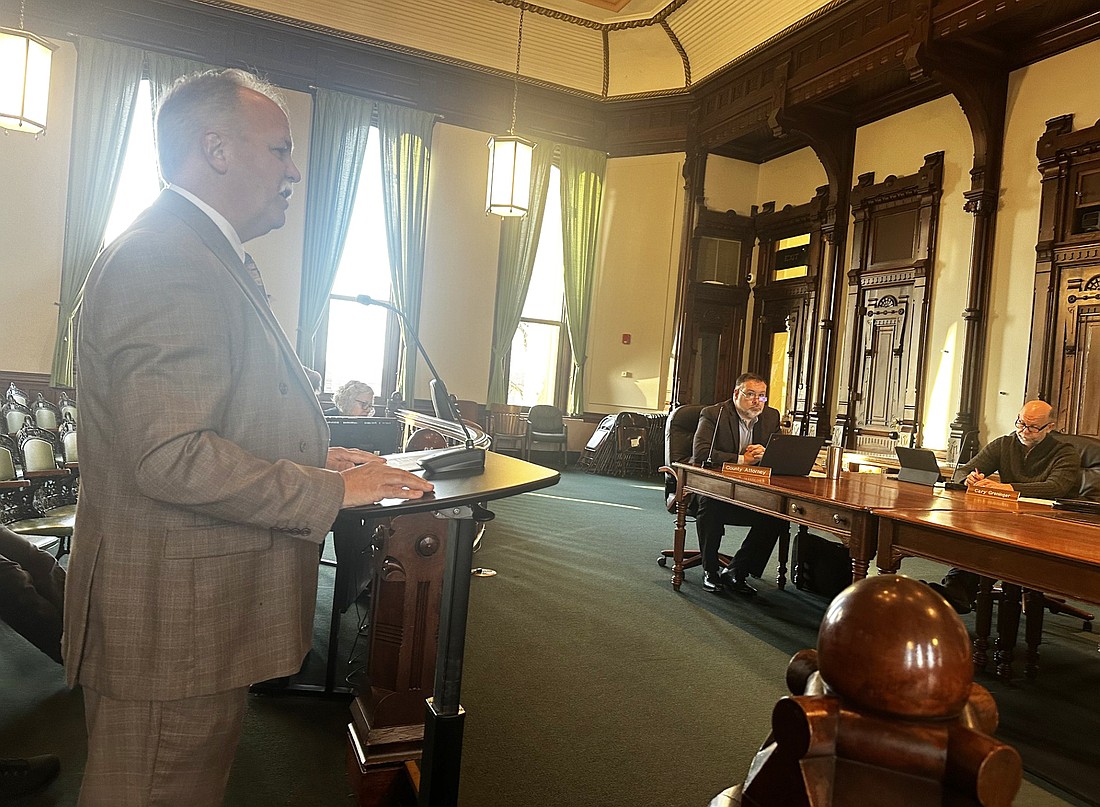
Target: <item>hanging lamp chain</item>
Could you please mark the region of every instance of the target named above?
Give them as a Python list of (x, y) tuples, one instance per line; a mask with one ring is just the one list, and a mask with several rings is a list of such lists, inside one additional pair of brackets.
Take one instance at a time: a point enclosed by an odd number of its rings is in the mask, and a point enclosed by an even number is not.
[(516, 64), (513, 85), (513, 95), (511, 124), (509, 130), (509, 135), (514, 137), (515, 133), (516, 116), (518, 93), (518, 87), (520, 72), (520, 64), (523, 34), (523, 23), (525, 6), (521, 2), (520, 9), (518, 35)]
[(25, 0), (21, 0), (20, 5), (20, 10), (19, 27), (20, 31), (25, 30), (24, 25)]

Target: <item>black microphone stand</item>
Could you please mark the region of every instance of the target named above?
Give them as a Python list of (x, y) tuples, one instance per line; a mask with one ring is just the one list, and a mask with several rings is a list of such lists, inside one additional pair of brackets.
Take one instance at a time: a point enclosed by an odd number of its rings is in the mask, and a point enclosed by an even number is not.
[[(485, 464), (485, 450), (474, 446), (473, 437), (460, 416), (457, 420), (465, 436), (465, 445), (437, 451), (419, 461), (426, 479), (474, 474), (483, 472)], [(433, 377), (443, 389), (446, 396), (446, 386), (424, 348), (416, 332), (412, 327), (403, 311), (387, 301), (378, 300), (366, 295), (358, 295), (353, 299), (360, 304), (366, 306), (376, 305), (391, 311), (398, 315), (401, 321), (407, 338), (411, 337)]]

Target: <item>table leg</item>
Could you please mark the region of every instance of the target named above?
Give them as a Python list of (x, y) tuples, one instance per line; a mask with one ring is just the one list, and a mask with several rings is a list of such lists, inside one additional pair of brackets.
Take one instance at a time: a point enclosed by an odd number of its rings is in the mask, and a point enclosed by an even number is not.
[(418, 807), (453, 807), (457, 804), (464, 714), (459, 702), (471, 574), (473, 540), (477, 532), (471, 507), (464, 507), (441, 512), (439, 516), (451, 518), (448, 535), (433, 696), (426, 705), (424, 748)]
[(779, 563), (776, 582), (778, 590), (784, 590), (787, 580), (787, 564), (790, 553), (790, 525), (788, 521), (786, 528), (780, 533), (779, 540), (779, 549), (778, 554)]
[(792, 563), (791, 575), (792, 581), (797, 589), (801, 591), (805, 589), (804, 569), (805, 553), (805, 548), (808, 543), (808, 527), (800, 523), (798, 533), (795, 539), (794, 557)]
[(992, 589), (995, 580), (984, 576), (979, 578), (979, 586), (976, 601), (976, 611), (975, 634), (972, 659), (976, 670), (984, 670), (989, 662), (988, 653), (990, 631), (991, 633), (993, 600)]
[(1021, 587), (1002, 582), (1002, 594), (998, 612), (998, 629), (997, 650), (995, 655), (997, 675), (1006, 681), (1011, 680), (1015, 648), (1017, 642), (1020, 616), (1021, 598)]
[(687, 503), (683, 492), (684, 474), (682, 470), (677, 470), (676, 520), (674, 532), (673, 555), (673, 571), (671, 581), (674, 591), (679, 591), (684, 578), (684, 553), (686, 530), (685, 526), (686, 520)]
[(1039, 653), (1038, 648), (1041, 640), (1045, 603), (1045, 599), (1042, 592), (1026, 590), (1024, 594), (1025, 638), (1027, 647), (1026, 656), (1025, 674), (1028, 679), (1034, 679), (1038, 672)]

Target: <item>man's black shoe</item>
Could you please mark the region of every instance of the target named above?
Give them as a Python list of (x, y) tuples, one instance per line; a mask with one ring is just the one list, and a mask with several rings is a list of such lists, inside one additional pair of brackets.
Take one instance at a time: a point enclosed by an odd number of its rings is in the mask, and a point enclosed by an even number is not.
[(757, 594), (757, 590), (752, 586), (747, 583), (744, 577), (738, 577), (731, 569), (727, 568), (720, 573), (718, 577), (722, 585), (728, 590), (744, 596), (753, 596)]
[(705, 591), (717, 594), (723, 593), (725, 587), (722, 582), (720, 575), (704, 571), (702, 586)]
[(966, 595), (940, 583), (923, 581), (932, 589), (942, 596), (952, 607), (958, 614), (963, 615), (969, 614), (972, 610), (972, 606), (967, 600)]
[(43, 788), (57, 777), (60, 767), (59, 758), (54, 755), (41, 755), (27, 758), (0, 759), (0, 802), (5, 802), (9, 799), (28, 795)]

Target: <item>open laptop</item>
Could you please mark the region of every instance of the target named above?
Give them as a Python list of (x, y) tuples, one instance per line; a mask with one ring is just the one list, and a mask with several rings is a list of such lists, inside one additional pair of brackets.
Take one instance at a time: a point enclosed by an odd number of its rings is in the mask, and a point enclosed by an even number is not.
[(394, 418), (371, 417), (328, 416), (326, 420), (330, 431), (330, 445), (359, 449), (381, 454), (389, 454), (397, 452), (401, 437), (401, 423)]
[(810, 473), (821, 449), (826, 441), (826, 437), (814, 437), (774, 433), (769, 439), (759, 466), (772, 469), (773, 476), (805, 476)]
[(939, 464), (934, 452), (928, 449), (896, 446), (895, 451), (901, 467), (897, 476), (898, 480), (931, 486), (942, 480)]

